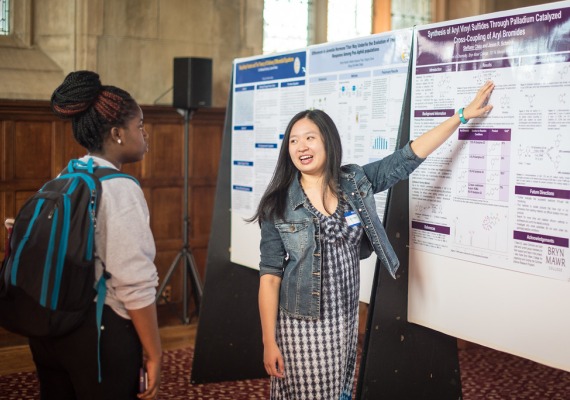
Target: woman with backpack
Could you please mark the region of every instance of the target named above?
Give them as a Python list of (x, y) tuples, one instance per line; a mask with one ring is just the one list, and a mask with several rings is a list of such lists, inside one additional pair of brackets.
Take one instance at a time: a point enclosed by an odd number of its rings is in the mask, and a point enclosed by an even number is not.
[[(162, 352), (157, 320), (155, 300), (158, 275), (154, 264), (155, 246), (149, 223), (149, 211), (141, 188), (131, 179), (117, 178), (102, 181), (102, 195), (97, 216), (95, 236), (96, 281), (105, 271), (107, 289), (100, 330), (97, 328), (95, 299), (83, 322), (78, 328), (63, 336), (35, 338), (29, 340), (40, 384), (41, 399), (65, 400), (70, 399), (154, 399), (157, 395), (160, 382)], [(148, 150), (148, 134), (145, 130), (141, 108), (128, 92), (114, 86), (102, 85), (98, 74), (90, 71), (71, 72), (52, 95), (51, 106), (54, 113), (62, 118), (71, 120), (75, 140), (89, 152), (80, 161), (102, 167), (120, 170), (124, 164), (140, 162)], [(139, 377), (143, 361), (143, 349), (146, 359), (145, 366), (148, 378), (147, 387), (139, 388)]]

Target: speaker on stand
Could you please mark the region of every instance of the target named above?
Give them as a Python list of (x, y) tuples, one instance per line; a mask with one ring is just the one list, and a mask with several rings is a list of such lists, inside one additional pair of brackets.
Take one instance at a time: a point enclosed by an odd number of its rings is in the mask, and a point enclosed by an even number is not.
[(184, 144), (183, 165), (184, 169), (183, 186), (182, 237), (183, 241), (182, 248), (171, 264), (167, 273), (157, 292), (156, 301), (162, 299), (168, 303), (168, 299), (164, 295), (164, 290), (177, 267), (182, 267), (183, 279), (183, 308), (182, 322), (187, 325), (190, 320), (188, 314), (188, 283), (190, 279), (194, 300), (199, 314), (203, 288), (192, 251), (189, 245), (188, 231), (190, 224), (188, 213), (189, 204), (188, 193), (189, 145), (189, 124), (194, 113), (198, 108), (211, 106), (212, 88), (212, 59), (187, 57), (188, 58), (174, 58), (173, 83), (173, 106), (183, 113), (184, 119)]

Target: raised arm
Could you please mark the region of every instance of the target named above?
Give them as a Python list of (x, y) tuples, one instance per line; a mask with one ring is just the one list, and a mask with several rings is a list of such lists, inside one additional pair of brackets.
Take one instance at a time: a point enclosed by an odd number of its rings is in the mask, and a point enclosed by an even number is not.
[[(450, 137), (460, 125), (461, 120), (458, 112), (451, 117), (439, 125), (423, 134), (412, 142), (411, 147), (415, 154), (419, 157), (426, 158)], [(488, 105), (487, 102), (494, 88), (494, 83), (489, 81), (481, 87), (473, 100), (468, 106), (463, 109), (463, 115), (466, 120), (483, 116), (492, 109), (492, 105)]]

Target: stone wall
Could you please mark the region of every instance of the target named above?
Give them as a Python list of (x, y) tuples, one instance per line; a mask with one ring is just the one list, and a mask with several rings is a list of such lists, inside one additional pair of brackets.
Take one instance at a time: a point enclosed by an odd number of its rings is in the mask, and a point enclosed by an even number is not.
[(213, 59), (213, 106), (225, 108), (230, 84), (232, 62), (234, 58), (260, 54), (262, 48), (263, 0), (44, 0), (40, 1), (16, 0), (17, 6), (14, 11), (30, 19), (29, 32), (33, 36), (28, 43), (23, 42), (4, 44), (0, 41), (0, 99), (49, 99), (52, 91), (70, 71), (82, 69), (96, 70), (101, 76), (103, 83), (115, 85), (126, 89), (142, 104), (172, 104), (173, 57), (204, 57)]

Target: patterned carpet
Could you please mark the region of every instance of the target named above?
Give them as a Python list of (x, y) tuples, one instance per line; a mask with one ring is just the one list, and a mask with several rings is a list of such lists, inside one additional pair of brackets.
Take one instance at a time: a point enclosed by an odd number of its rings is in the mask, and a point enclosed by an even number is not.
[(463, 396), (463, 400), (531, 400), (570, 400), (570, 372), (563, 371), (545, 366), (526, 359), (480, 346), (474, 345), (466, 350), (459, 351)]
[[(463, 400), (566, 400), (570, 399), (570, 373), (541, 365), (515, 356), (474, 345), (468, 349), (459, 351), (463, 392)], [(186, 399), (219, 400), (252, 400), (268, 398), (268, 379), (262, 379), (209, 384), (191, 385), (189, 379), (193, 353), (191, 349), (165, 351), (164, 357), (163, 380), (159, 397), (162, 400)], [(37, 381), (34, 373), (18, 373), (0, 377), (0, 400), (19, 400), (38, 399)]]

